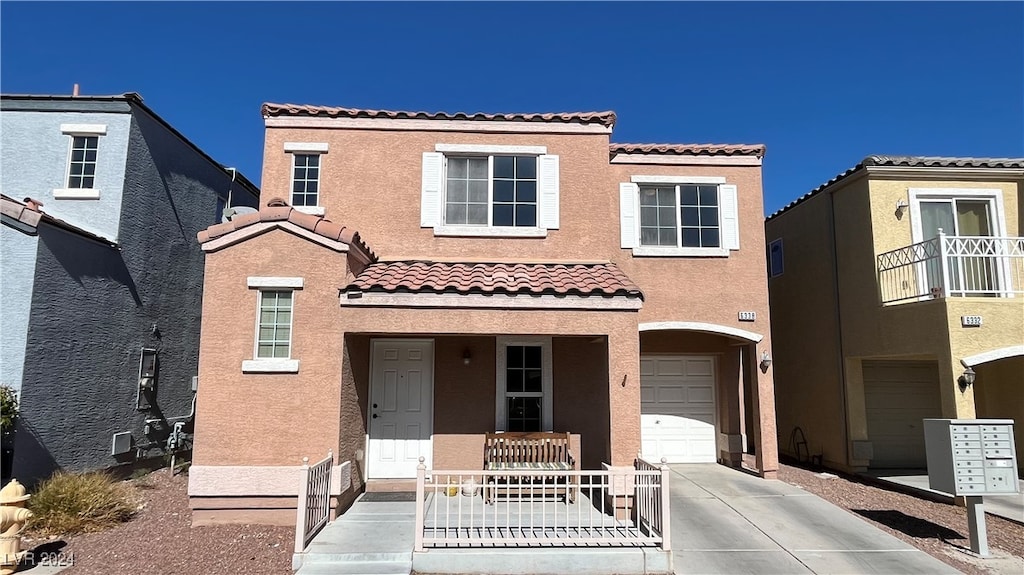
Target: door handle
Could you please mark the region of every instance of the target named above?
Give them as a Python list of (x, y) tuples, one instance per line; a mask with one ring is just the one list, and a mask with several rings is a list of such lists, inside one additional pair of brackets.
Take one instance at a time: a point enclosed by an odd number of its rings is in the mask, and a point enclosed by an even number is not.
[(378, 418), (378, 415), (377, 414), (373, 414), (372, 417), (374, 419)]

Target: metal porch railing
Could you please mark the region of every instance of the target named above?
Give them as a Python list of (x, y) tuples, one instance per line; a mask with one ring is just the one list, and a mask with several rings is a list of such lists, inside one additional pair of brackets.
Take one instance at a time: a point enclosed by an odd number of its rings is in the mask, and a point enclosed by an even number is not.
[(492, 471), (472, 470), (428, 470), (421, 462), (417, 472), (415, 549), (465, 547), (627, 547), (656, 546), (670, 551), (669, 526), (669, 468), (638, 460), (634, 468), (586, 471), (529, 469)]
[(328, 522), (330, 513), (331, 472), (333, 464), (333, 452), (329, 452), (326, 458), (310, 466), (308, 457), (303, 458), (298, 498), (297, 517), (295, 535), (295, 553), (302, 553), (312, 540)]

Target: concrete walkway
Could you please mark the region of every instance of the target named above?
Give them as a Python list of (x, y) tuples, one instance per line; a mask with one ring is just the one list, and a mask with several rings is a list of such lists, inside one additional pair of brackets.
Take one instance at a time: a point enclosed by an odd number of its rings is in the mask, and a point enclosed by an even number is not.
[(675, 573), (727, 574), (756, 573), (875, 573), (930, 574), (959, 573), (955, 569), (873, 526), (866, 521), (803, 490), (780, 481), (767, 481), (717, 464), (672, 465), (674, 473), (671, 479), (673, 561)]
[[(803, 490), (779, 481), (768, 481), (716, 464), (672, 465), (671, 490), (671, 535), (674, 572), (680, 574), (859, 573), (944, 574), (958, 571), (877, 528), (866, 521)], [(407, 575), (412, 569), (414, 502), (356, 502), (349, 511), (327, 526), (310, 546), (298, 575), (373, 573)], [(532, 565), (535, 573), (550, 572), (554, 565), (575, 565), (575, 570), (555, 569), (555, 572), (589, 573), (588, 565), (613, 566), (616, 559), (641, 549), (478, 549), (465, 552), (481, 556), (480, 570), (491, 564)], [(613, 572), (627, 572), (617, 567)]]
[[(907, 490), (927, 496), (950, 502), (954, 499), (952, 495), (930, 489), (928, 474), (921, 470), (885, 470), (883, 471), (870, 471), (862, 474), (879, 482), (893, 484)], [(987, 496), (983, 497), (985, 513), (999, 516), (1020, 523), (1024, 523), (1024, 480), (1019, 480), (1020, 493), (1013, 495)]]

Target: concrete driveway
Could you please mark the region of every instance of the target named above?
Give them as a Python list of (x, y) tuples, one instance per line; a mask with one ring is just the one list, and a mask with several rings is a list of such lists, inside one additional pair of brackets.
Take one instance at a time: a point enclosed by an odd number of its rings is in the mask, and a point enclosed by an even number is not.
[(675, 572), (679, 574), (749, 574), (860, 573), (883, 574), (942, 574), (959, 572), (942, 562), (877, 528), (862, 519), (799, 488), (780, 481), (768, 481), (716, 464), (672, 464), (671, 491), (671, 536)]

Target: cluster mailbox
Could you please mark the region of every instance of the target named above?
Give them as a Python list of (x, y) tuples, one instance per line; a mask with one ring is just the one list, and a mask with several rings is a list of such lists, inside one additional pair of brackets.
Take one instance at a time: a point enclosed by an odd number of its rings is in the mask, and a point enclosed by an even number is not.
[(975, 496), (1013, 494), (1019, 492), (1013, 430), (1013, 420), (993, 419), (924, 419), (924, 427), (930, 489), (959, 496)]

